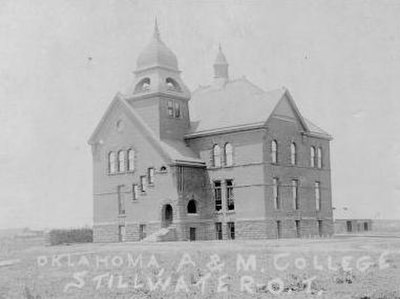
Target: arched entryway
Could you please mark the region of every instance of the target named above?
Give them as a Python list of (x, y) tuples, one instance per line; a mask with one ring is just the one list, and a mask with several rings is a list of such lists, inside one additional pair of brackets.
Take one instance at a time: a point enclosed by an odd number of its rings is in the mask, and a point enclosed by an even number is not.
[(167, 227), (171, 225), (173, 221), (173, 210), (171, 205), (169, 204), (167, 204), (163, 206), (162, 211), (162, 227)]

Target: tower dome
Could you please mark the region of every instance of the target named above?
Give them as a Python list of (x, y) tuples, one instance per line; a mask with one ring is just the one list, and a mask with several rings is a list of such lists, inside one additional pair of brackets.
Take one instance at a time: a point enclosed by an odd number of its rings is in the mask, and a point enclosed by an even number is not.
[(154, 32), (153, 36), (150, 42), (145, 48), (139, 56), (137, 60), (137, 72), (148, 69), (154, 67), (159, 67), (166, 68), (170, 70), (179, 71), (178, 66), (178, 62), (176, 56), (164, 43), (161, 39), (157, 23), (155, 20), (155, 25)]

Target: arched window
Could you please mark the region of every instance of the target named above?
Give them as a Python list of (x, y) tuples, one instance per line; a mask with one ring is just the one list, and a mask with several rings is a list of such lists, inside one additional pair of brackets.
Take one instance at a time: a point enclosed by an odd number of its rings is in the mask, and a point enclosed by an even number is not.
[(187, 209), (187, 213), (190, 214), (196, 214), (197, 212), (197, 205), (195, 200), (193, 199), (192, 199), (188, 202)]
[(220, 146), (216, 144), (213, 147), (213, 165), (215, 167), (221, 167), (221, 159)]
[(121, 151), (118, 152), (118, 172), (124, 172), (125, 170), (125, 152), (121, 150)]
[(278, 145), (276, 140), (272, 140), (271, 145), (271, 159), (272, 163), (278, 163)]
[(108, 156), (108, 161), (109, 173), (115, 173), (116, 171), (116, 156), (114, 152), (110, 152)]
[(322, 168), (322, 148), (320, 147), (318, 147), (317, 152), (317, 166), (318, 168)]
[(311, 167), (315, 167), (315, 147), (312, 146), (310, 149), (310, 165)]
[(292, 165), (296, 165), (297, 161), (296, 145), (293, 141), (291, 144), (290, 150), (291, 148), (291, 163)]
[(145, 78), (143, 79), (137, 84), (135, 88), (135, 92), (145, 91), (150, 89), (150, 82), (151, 84), (150, 78)]
[(134, 163), (134, 157), (135, 153), (133, 149), (129, 149), (128, 152), (128, 171), (134, 171), (135, 168)]
[(170, 78), (166, 78), (166, 80), (165, 81), (168, 88), (169, 89), (175, 90), (177, 91), (181, 91), (181, 87), (179, 85), (174, 79)]
[(225, 165), (228, 166), (232, 166), (233, 164), (233, 149), (231, 144), (230, 143), (226, 143), (224, 147), (224, 157)]

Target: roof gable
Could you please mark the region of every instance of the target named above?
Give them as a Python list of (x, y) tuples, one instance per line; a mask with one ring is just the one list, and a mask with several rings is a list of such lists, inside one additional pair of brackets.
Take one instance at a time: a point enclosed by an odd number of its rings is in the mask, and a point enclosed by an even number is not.
[(285, 89), (285, 91), (283, 95), (276, 105), (271, 114), (268, 118), (266, 123), (268, 123), (272, 117), (290, 120), (294, 120), (299, 122), (301, 127), (303, 131), (307, 132), (309, 129), (306, 122), (297, 107), (292, 97), (287, 89)]
[(142, 134), (159, 153), (166, 162), (172, 164), (174, 163), (179, 164), (188, 164), (202, 166), (206, 164), (196, 156), (196, 154), (181, 141), (168, 142), (164, 140), (160, 140), (151, 129), (143, 120), (129, 103), (123, 98), (121, 94), (117, 94), (106, 111), (90, 138), (89, 137), (88, 143), (92, 145), (98, 142), (98, 137), (107, 125), (107, 122), (113, 112), (117, 109), (121, 109), (121, 112), (125, 113), (134, 126), (136, 126)]

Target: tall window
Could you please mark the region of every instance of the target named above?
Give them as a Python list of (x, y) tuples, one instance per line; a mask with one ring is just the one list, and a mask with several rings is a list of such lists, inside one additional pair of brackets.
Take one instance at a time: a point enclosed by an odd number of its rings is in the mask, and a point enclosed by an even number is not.
[(171, 118), (172, 117), (174, 116), (174, 109), (173, 102), (172, 100), (168, 100), (167, 104), (167, 108), (168, 114)]
[(220, 146), (217, 144), (216, 143), (213, 147), (213, 165), (215, 167), (221, 167), (221, 159)]
[(310, 149), (310, 165), (311, 167), (315, 167), (315, 147), (312, 146)]
[(234, 210), (235, 206), (234, 205), (233, 185), (233, 180), (226, 180), (226, 194), (227, 204), (227, 208), (230, 212), (230, 210)]
[(273, 178), (273, 197), (274, 199), (275, 209), (280, 209), (280, 205), (279, 190), (279, 179), (277, 178)]
[(110, 173), (115, 173), (116, 171), (116, 156), (114, 152), (110, 152), (108, 156), (109, 172)]
[(322, 168), (322, 148), (320, 147), (318, 147), (317, 152), (317, 166), (318, 168)]
[(145, 192), (146, 190), (146, 176), (140, 176), (140, 186), (141, 192)]
[(167, 112), (169, 117), (174, 118), (181, 118), (182, 116), (181, 104), (180, 101), (176, 100), (168, 100), (167, 103)]
[(124, 172), (125, 170), (125, 152), (121, 150), (121, 151), (118, 152), (118, 172)]
[(128, 171), (133, 171), (134, 169), (134, 154), (135, 154), (133, 149), (129, 149), (128, 152)]
[(320, 186), (320, 182), (315, 182), (315, 187), (314, 185), (315, 191), (316, 208), (316, 209), (318, 212), (321, 208), (321, 199)]
[(298, 181), (296, 180), (292, 180), (292, 191), (293, 207), (296, 210), (300, 209), (299, 208), (298, 191)]
[(222, 223), (220, 222), (216, 222), (215, 224), (216, 234), (216, 238), (217, 240), (221, 240), (223, 239), (222, 228)]
[(148, 168), (148, 184), (150, 185), (154, 184), (154, 168)]
[(176, 101), (174, 103), (175, 109), (175, 113), (174, 111), (175, 115), (174, 114), (175, 118), (180, 118), (181, 116), (181, 112), (180, 103)]
[(233, 164), (233, 149), (231, 144), (230, 143), (226, 143), (224, 147), (224, 157), (225, 165), (228, 166), (232, 166)]
[(292, 165), (296, 165), (297, 161), (296, 145), (294, 142), (292, 142), (290, 147), (291, 153), (291, 163)]
[(123, 195), (122, 191), (123, 185), (119, 185), (118, 187), (117, 185), (117, 191), (118, 205), (118, 209), (119, 215), (124, 215), (125, 213), (125, 204)]
[(228, 238), (232, 240), (235, 239), (235, 223), (233, 222), (227, 222), (227, 232)]
[(137, 184), (133, 184), (132, 187), (132, 200), (137, 200), (138, 198), (138, 188)]
[(274, 163), (278, 163), (278, 145), (276, 140), (273, 140), (271, 143), (271, 162)]
[(216, 211), (218, 211), (222, 209), (222, 202), (221, 185), (221, 181), (214, 181), (214, 191), (215, 203), (215, 207)]

